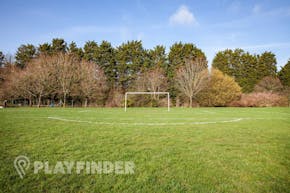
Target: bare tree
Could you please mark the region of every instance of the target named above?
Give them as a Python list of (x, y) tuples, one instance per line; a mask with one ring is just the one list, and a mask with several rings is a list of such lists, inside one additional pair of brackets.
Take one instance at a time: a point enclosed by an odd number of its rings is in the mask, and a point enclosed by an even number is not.
[(6, 68), (5, 76), (5, 80), (2, 87), (2, 99), (9, 100), (9, 99), (12, 100), (17, 98), (20, 96), (22, 96), (19, 91), (19, 86), (21, 81), (19, 80), (21, 77), (21, 72), (19, 68), (15, 68), (14, 66), (10, 66), (7, 70)]
[(191, 108), (192, 106), (192, 100), (205, 86), (207, 82), (208, 78), (207, 61), (202, 58), (198, 58), (194, 60), (188, 58), (185, 62), (185, 65), (178, 69), (176, 75), (176, 83), (177, 89), (189, 98), (189, 104)]
[[(54, 82), (54, 76), (53, 71), (54, 73), (54, 68), (53, 64), (54, 58), (49, 56), (43, 55), (42, 55), (36, 59), (33, 60), (29, 63), (24, 71), (25, 75), (29, 80), (27, 80), (25, 84), (29, 87), (31, 88), (31, 93), (32, 91), (34, 97), (35, 95), (38, 99), (37, 106), (40, 107), (42, 98), (43, 97), (54, 92), (55, 87)], [(28, 83), (29, 85), (26, 84)]]
[(13, 94), (11, 93), (12, 91), (12, 89), (10, 89), (11, 85), (11, 80), (12, 75), (11, 74), (15, 73), (16, 70), (20, 70), (13, 65), (6, 65), (8, 66), (1, 67), (0, 70), (0, 92), (1, 100), (6, 100), (12, 97)]
[(267, 76), (266, 76), (255, 85), (254, 90), (256, 92), (267, 92), (278, 93), (282, 91), (283, 90), (283, 86), (279, 79), (277, 77)]
[(21, 98), (29, 100), (29, 105), (32, 105), (32, 99), (37, 97), (37, 106), (40, 107), (42, 97), (46, 95), (48, 90), (48, 86), (51, 84), (50, 77), (50, 70), (48, 67), (49, 61), (47, 57), (42, 56), (29, 62), (26, 67), (22, 70), (16, 68), (10, 73), (5, 82), (6, 89), (7, 95), (9, 93), (11, 98)]
[(80, 96), (85, 100), (85, 107), (87, 107), (88, 103), (88, 101), (95, 99), (99, 100), (101, 101), (104, 96), (104, 92), (105, 92), (107, 87), (106, 84), (106, 78), (103, 71), (99, 66), (92, 62), (82, 61), (80, 65), (79, 71), (77, 75), (78, 79), (78, 84), (75, 85), (73, 94), (77, 94), (75, 95)]
[[(148, 91), (155, 92), (164, 91), (165, 88), (166, 90), (167, 84), (167, 79), (166, 77), (163, 69), (159, 67), (152, 69), (140, 75), (137, 79), (135, 85), (136, 88), (135, 89), (139, 91)], [(156, 99), (156, 97), (157, 96), (153, 95), (154, 99)]]
[(32, 86), (33, 80), (27, 70), (21, 70), (12, 65), (7, 70), (6, 78), (2, 88), (3, 89), (2, 98), (6, 100), (12, 100), (21, 98), (30, 100), (29, 101), (29, 105), (33, 104), (32, 103), (32, 98), (36, 97), (36, 95)]
[(52, 74), (55, 74), (57, 79), (56, 82), (58, 86), (59, 94), (62, 95), (63, 101), (63, 107), (67, 106), (66, 105), (66, 100), (68, 95), (69, 95), (72, 90), (74, 85), (78, 80), (78, 74), (80, 71), (80, 66), (78, 58), (71, 54), (59, 53), (54, 57), (53, 63), (55, 72)]
[(17, 97), (22, 97), (29, 100), (29, 106), (32, 106), (32, 100), (37, 97), (37, 93), (35, 92), (34, 83), (34, 79), (31, 77), (30, 76), (31, 73), (29, 71), (25, 70), (21, 71), (20, 71), (12, 75), (11, 80), (11, 89), (13, 89), (13, 93), (14, 97), (19, 98)]

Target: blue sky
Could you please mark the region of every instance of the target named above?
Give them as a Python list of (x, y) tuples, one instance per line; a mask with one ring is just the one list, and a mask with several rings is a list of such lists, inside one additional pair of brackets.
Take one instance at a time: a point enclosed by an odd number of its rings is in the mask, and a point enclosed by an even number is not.
[(178, 41), (194, 43), (205, 52), (210, 64), (216, 52), (228, 48), (241, 48), (252, 53), (260, 53), (264, 51), (271, 51), (275, 53), (278, 61), (278, 66), (284, 66), (290, 57), (290, 1), (268, 0), (261, 1), (239, 0), (192, 1), (164, 0), (139, 0), (115, 1), (111, 0), (101, 1), (93, 1), (85, 0), (75, 1), (35, 0), (17, 1), (9, 0), (5, 1), (1, 0), (1, 10), (0, 51), (13, 54), (21, 44), (31, 43), (35, 45), (46, 42), (50, 42), (52, 38), (63, 38), (68, 42), (75, 41), (79, 46), (83, 46), (86, 41), (91, 40), (99, 41), (106, 40), (117, 46), (128, 40), (142, 40), (144, 48), (152, 48), (159, 44), (165, 45), (168, 50), (173, 43)]

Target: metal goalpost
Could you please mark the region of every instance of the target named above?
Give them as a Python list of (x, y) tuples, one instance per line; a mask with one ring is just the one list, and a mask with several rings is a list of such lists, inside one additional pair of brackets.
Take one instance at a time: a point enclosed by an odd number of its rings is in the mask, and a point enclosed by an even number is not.
[(170, 111), (170, 97), (169, 92), (126, 92), (125, 95), (125, 105), (124, 109), (126, 113), (127, 109), (127, 99), (128, 95), (139, 94), (147, 94), (151, 95), (162, 94), (166, 94), (167, 96), (167, 104), (168, 102), (167, 106), (167, 110)]

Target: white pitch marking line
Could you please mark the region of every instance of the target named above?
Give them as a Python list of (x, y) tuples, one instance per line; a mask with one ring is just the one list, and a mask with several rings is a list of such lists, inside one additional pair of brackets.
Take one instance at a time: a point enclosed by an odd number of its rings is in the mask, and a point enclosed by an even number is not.
[(201, 122), (193, 122), (183, 123), (185, 122), (179, 123), (141, 123), (143, 122), (135, 123), (128, 123), (120, 122), (122, 123), (106, 122), (98, 122), (86, 121), (70, 119), (67, 119), (59, 117), (46, 117), (49, 119), (58, 120), (60, 121), (71, 122), (86, 123), (104, 125), (143, 125), (154, 126), (154, 125), (158, 126), (175, 125), (194, 125), (207, 124), (211, 124), (224, 123), (237, 122), (248, 119), (252, 119), (250, 118), (238, 118), (229, 120), (219, 121)]

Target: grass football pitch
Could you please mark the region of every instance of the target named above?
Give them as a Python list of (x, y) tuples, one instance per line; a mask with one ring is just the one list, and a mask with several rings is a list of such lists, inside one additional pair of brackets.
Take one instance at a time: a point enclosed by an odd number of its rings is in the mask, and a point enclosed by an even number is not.
[[(172, 108), (170, 112), (163, 108), (128, 108), (126, 114), (122, 108), (62, 108), (10, 108), (0, 110), (0, 192), (137, 192), (227, 192), (290, 192), (290, 108)], [(70, 161), (75, 162), (107, 161), (111, 163), (128, 161), (134, 163), (134, 172), (122, 174), (114, 172), (86, 173), (85, 169), (78, 172), (73, 169), (71, 173), (65, 172), (47, 173), (43, 166), (36, 174), (34, 165), (37, 160), (42, 163), (49, 163), (49, 167), (55, 168), (58, 162)], [(15, 158), (21, 155), (26, 156), (30, 160), (30, 165), (21, 179), (14, 165)]]

